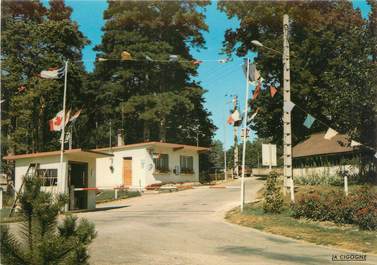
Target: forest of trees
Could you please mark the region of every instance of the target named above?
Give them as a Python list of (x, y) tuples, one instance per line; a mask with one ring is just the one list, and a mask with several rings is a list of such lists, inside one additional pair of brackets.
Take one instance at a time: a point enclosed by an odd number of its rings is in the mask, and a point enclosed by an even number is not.
[[(199, 145), (209, 146), (215, 130), (208, 111), (204, 106), (204, 89), (192, 79), (197, 73), (197, 65), (188, 62), (195, 60), (190, 53), (191, 48), (204, 48), (206, 43), (201, 32), (208, 30), (203, 12), (207, 2), (109, 2), (104, 14), (105, 24), (103, 31), (102, 43), (95, 47), (97, 58), (111, 59), (107, 61), (97, 60), (93, 74), (86, 72), (82, 60), (82, 50), (89, 42), (71, 18), (72, 9), (62, 1), (49, 1), (49, 5), (44, 5), (39, 1), (5, 1), (2, 6), (2, 96), (5, 100), (2, 105), (2, 156), (8, 153), (16, 154), (55, 150), (59, 148), (60, 132), (49, 132), (48, 120), (52, 118), (62, 109), (63, 87), (63, 80), (41, 79), (38, 75), (42, 70), (63, 66), (65, 61), (69, 60), (67, 100), (67, 109), (74, 111), (82, 109), (82, 114), (75, 124), (73, 147), (90, 148), (107, 146), (109, 142), (110, 123), (111, 122), (113, 143), (115, 143), (117, 131), (124, 130), (126, 143), (149, 141), (163, 141), (188, 144), (196, 144), (196, 132), (193, 128), (200, 131)], [(124, 61), (119, 60), (123, 51), (129, 52), (134, 60)], [(168, 62), (170, 54), (177, 55), (178, 61)]]

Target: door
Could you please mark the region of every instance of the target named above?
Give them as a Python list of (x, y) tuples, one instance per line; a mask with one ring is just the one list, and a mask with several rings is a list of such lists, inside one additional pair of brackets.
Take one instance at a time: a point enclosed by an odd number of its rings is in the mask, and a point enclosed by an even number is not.
[[(88, 188), (88, 163), (72, 162), (70, 160), (69, 165), (69, 187), (70, 189), (75, 188)], [(76, 209), (87, 209), (88, 197), (88, 191), (84, 190), (85, 191), (73, 191), (74, 197), (73, 195), (73, 200), (71, 203), (70, 208), (71, 210)]]
[(130, 157), (125, 157), (127, 158), (123, 158), (123, 185), (127, 187), (133, 186), (132, 185), (132, 158)]

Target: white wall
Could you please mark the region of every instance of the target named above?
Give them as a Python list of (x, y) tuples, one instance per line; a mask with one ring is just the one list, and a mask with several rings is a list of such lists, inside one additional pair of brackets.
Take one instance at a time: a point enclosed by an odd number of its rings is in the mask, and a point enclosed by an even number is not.
[[(113, 152), (114, 157), (108, 158), (98, 158), (96, 163), (97, 181), (97, 188), (110, 189), (123, 185), (123, 158), (128, 157), (132, 157), (132, 188), (136, 189), (143, 188), (148, 185), (155, 183), (176, 182), (199, 182), (199, 157), (197, 151), (179, 150), (175, 151), (171, 148), (154, 148), (152, 153), (161, 153), (169, 155), (169, 163), (170, 173), (160, 174), (154, 174), (155, 169), (152, 156), (146, 147), (136, 147), (131, 149), (115, 150)], [(172, 172), (175, 167), (180, 165), (180, 155), (188, 155), (193, 156), (194, 174), (184, 174), (176, 175)], [(111, 164), (113, 167), (113, 173), (110, 169)]]
[[(339, 171), (341, 170), (341, 166), (329, 166), (327, 167), (316, 167), (298, 168), (294, 168), (293, 171), (293, 175), (294, 177), (298, 177), (305, 176), (303, 177), (310, 176), (321, 176), (319, 177), (326, 176), (332, 176), (339, 175)], [(357, 174), (359, 170), (357, 168), (350, 165), (346, 165), (345, 164), (344, 169), (349, 171), (352, 174)]]
[[(170, 148), (156, 148), (152, 151), (155, 153), (168, 154), (169, 158), (169, 165), (170, 173), (155, 173), (155, 167), (153, 167), (153, 171), (149, 172), (146, 176), (147, 182), (148, 184), (159, 183), (173, 182), (177, 183), (182, 182), (199, 182), (199, 156), (197, 152), (182, 149), (175, 151)], [(172, 172), (176, 166), (180, 166), (180, 155), (193, 156), (193, 162), (194, 174), (181, 174), (177, 175)], [(153, 159), (151, 155), (149, 155), (148, 160), (149, 162), (153, 163)]]
[(66, 174), (67, 170), (67, 163), (63, 161), (63, 174), (61, 174), (60, 157), (52, 156), (48, 157), (26, 158), (16, 160), (15, 165), (15, 187), (18, 192), (21, 185), (23, 178), (26, 173), (30, 163), (39, 163), (41, 169), (58, 169), (58, 180), (57, 187), (44, 187), (43, 190), (54, 192), (63, 192), (63, 186), (64, 184), (62, 180), (61, 176)]
[[(58, 181), (57, 186), (42, 187), (42, 190), (55, 193), (63, 193), (64, 180), (61, 176), (66, 176), (68, 165), (67, 161), (71, 161), (84, 162), (88, 163), (88, 187), (96, 187), (96, 172), (95, 159), (91, 158), (86, 159), (81, 157), (78, 159), (73, 159), (69, 157), (64, 157), (63, 168), (63, 174), (61, 174), (60, 160), (60, 156), (51, 156), (47, 157), (41, 157), (18, 159), (15, 163), (15, 187), (18, 192), (21, 185), (23, 177), (26, 173), (30, 163), (40, 163), (40, 169), (58, 169)], [(88, 208), (95, 208), (96, 206), (95, 197), (96, 199), (95, 191), (88, 191)]]
[[(97, 187), (105, 189), (112, 189), (123, 185), (123, 158), (128, 157), (132, 157), (132, 187), (135, 188), (142, 186), (143, 187), (145, 186), (145, 182), (144, 173), (145, 170), (142, 166), (142, 162), (146, 160), (147, 152), (145, 148), (132, 148), (134, 149), (115, 150), (113, 153), (114, 157), (97, 158), (96, 164), (97, 180)], [(114, 167), (112, 172), (110, 166)]]

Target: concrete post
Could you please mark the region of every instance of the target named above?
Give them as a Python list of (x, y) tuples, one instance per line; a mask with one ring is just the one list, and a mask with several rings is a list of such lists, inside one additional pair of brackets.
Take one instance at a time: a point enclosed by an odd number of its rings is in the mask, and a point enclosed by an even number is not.
[[(290, 186), (291, 200), (293, 202), (295, 201), (294, 194), (294, 188), (292, 166), (292, 146), (291, 123), (291, 112), (284, 111), (283, 117), (283, 121), (284, 125), (283, 127), (284, 133), (283, 139), (284, 147), (284, 193), (287, 186)], [(290, 92), (290, 61), (288, 36), (289, 32), (289, 19), (288, 15), (284, 15), (283, 19), (284, 45), (283, 60), (284, 74), (283, 78), (284, 90), (283, 96), (284, 100), (284, 104), (291, 101)]]

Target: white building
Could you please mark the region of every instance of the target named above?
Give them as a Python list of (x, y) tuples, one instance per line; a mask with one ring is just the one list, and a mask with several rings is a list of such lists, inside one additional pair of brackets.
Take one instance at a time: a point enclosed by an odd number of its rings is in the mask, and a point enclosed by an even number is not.
[[(96, 184), (96, 159), (102, 157), (107, 157), (112, 155), (91, 150), (71, 149), (64, 152), (62, 168), (60, 162), (60, 151), (44, 152), (28, 154), (14, 155), (7, 156), (2, 159), (15, 161), (15, 188), (18, 192), (30, 165), (35, 164), (34, 170), (38, 170), (38, 174), (42, 179), (43, 186), (42, 189), (53, 193), (70, 193), (70, 198), (69, 209), (88, 209), (95, 208), (95, 190), (89, 188), (95, 188)], [(89, 189), (79, 191), (74, 189)]]
[(116, 146), (118, 147), (96, 149), (98, 151), (113, 154), (113, 157), (108, 157), (98, 158), (96, 166), (97, 178), (97, 188), (110, 189), (116, 187), (128, 187), (132, 189), (142, 189), (149, 185), (159, 183), (168, 183), (199, 182), (199, 153), (207, 151), (207, 148), (186, 145), (157, 142), (148, 142), (144, 143)]
[(15, 187), (18, 192), (30, 165), (35, 164), (42, 177), (44, 190), (56, 193), (70, 193), (69, 209), (86, 209), (95, 208), (96, 189), (112, 189), (122, 187), (139, 190), (156, 183), (168, 183), (199, 182), (199, 152), (207, 151), (207, 148), (186, 145), (156, 142), (148, 142), (146, 143), (124, 145), (115, 147), (92, 150), (73, 149), (64, 151), (62, 169), (60, 162), (60, 151), (46, 152), (7, 156), (2, 159), (15, 161)]

